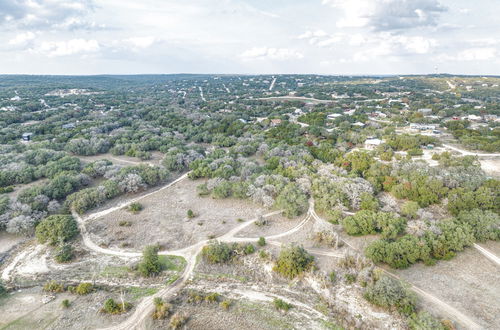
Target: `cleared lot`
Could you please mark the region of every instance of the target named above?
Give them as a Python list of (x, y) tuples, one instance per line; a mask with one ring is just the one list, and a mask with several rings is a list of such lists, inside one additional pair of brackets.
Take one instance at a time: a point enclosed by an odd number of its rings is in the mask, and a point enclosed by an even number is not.
[[(164, 249), (175, 249), (185, 247), (206, 239), (220, 236), (244, 222), (255, 218), (260, 214), (264, 214), (268, 211), (260, 206), (246, 200), (230, 199), (224, 199), (220, 200), (209, 197), (199, 197), (195, 188), (204, 181), (183, 180), (166, 189), (159, 191), (139, 201), (145, 208), (135, 215), (124, 209), (119, 209), (100, 218), (91, 220), (87, 225), (96, 242), (104, 246), (137, 249), (141, 249), (147, 245), (158, 243)], [(192, 219), (186, 215), (190, 208), (195, 215)]]

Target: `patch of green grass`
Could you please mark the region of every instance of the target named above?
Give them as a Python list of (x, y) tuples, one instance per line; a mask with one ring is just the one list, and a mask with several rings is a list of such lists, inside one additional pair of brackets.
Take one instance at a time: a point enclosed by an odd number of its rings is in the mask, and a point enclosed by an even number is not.
[(186, 260), (182, 257), (178, 256), (164, 255), (160, 255), (159, 257), (159, 261), (162, 267), (162, 270), (173, 271), (181, 271), (185, 268), (186, 264)]
[(126, 291), (130, 294), (131, 300), (137, 300), (141, 298), (155, 294), (155, 293), (159, 290), (155, 288), (139, 287), (129, 287)]
[(239, 276), (231, 274), (220, 273), (216, 274), (200, 273), (199, 272), (196, 276), (197, 278), (206, 279), (230, 279), (234, 279), (244, 283), (248, 282), (249, 280), (247, 277)]
[(235, 311), (241, 315), (245, 316), (252, 315), (252, 319), (261, 321), (269, 327), (275, 329), (294, 329), (296, 328), (290, 319), (289, 315), (283, 317), (277, 310), (271, 309), (269, 305), (265, 305), (243, 301), (239, 301), (233, 311)]
[(106, 276), (116, 278), (124, 278), (128, 277), (130, 272), (130, 268), (126, 266), (108, 266), (104, 268), (104, 269), (101, 273), (102, 276)]
[(171, 277), (169, 277), (169, 279), (165, 282), (167, 285), (171, 285), (173, 283), (178, 279), (179, 279), (180, 275), (176, 274)]
[(340, 326), (339, 326), (333, 322), (321, 319), (320, 321), (321, 325), (324, 329), (333, 330), (343, 330), (345, 329)]

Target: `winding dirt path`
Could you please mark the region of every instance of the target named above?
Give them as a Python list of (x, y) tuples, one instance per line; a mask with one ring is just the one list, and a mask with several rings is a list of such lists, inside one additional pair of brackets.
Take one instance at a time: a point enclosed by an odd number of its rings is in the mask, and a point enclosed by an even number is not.
[[(463, 326), (467, 329), (482, 329), (482, 327), (470, 318), (451, 306), (429, 293), (421, 289), (410, 283), (412, 291), (416, 293), (425, 300), (432, 303), (436, 306), (443, 312), (455, 321)], [(385, 269), (377, 267), (379, 269), (390, 276), (397, 279), (401, 281), (405, 281), (397, 275)], [(317, 215), (317, 213), (313, 210), (311, 213), (314, 218), (319, 221), (326, 221)], [(343, 242), (354, 250), (360, 253), (356, 248), (344, 240), (342, 240)]]
[(456, 151), (460, 153), (465, 156), (469, 156), (488, 157), (500, 157), (500, 153), (478, 153), (461, 149), (447, 144), (443, 144), (443, 147)]

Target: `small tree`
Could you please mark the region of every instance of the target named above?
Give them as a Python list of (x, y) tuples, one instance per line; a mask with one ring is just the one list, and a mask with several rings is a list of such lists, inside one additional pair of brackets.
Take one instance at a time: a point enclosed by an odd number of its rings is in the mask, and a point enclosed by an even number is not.
[(57, 252), (55, 256), (55, 260), (59, 263), (65, 263), (71, 261), (74, 257), (74, 251), (71, 245), (67, 244), (66, 244), (58, 248)]
[(411, 219), (416, 218), (419, 207), (418, 203), (413, 201), (408, 201), (404, 203), (401, 209), (401, 213)]
[(36, 237), (41, 244), (48, 242), (51, 245), (55, 245), (59, 243), (66, 242), (70, 240), (75, 237), (78, 233), (78, 227), (76, 222), (72, 216), (68, 215), (51, 215), (42, 220), (36, 227)]
[(302, 247), (293, 245), (282, 249), (279, 256), (273, 269), (280, 274), (285, 277), (292, 279), (306, 271), (313, 265), (314, 261), (314, 257), (308, 254), (306, 250)]
[(154, 276), (160, 273), (162, 269), (161, 264), (159, 260), (158, 253), (158, 246), (156, 245), (145, 246), (145, 248), (143, 251), (143, 255), (142, 260), (138, 266), (138, 272), (144, 276), (149, 277)]

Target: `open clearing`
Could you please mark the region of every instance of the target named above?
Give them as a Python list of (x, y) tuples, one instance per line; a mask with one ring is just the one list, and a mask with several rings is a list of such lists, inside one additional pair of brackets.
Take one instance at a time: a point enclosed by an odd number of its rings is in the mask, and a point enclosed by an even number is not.
[(92, 156), (77, 156), (81, 161), (85, 163), (89, 163), (94, 161), (106, 159), (110, 161), (115, 164), (125, 166), (144, 164), (150, 164), (159, 165), (162, 160), (164, 155), (160, 152), (152, 152), (152, 158), (149, 160), (142, 160), (138, 158), (121, 155), (114, 155), (110, 153), (94, 155)]
[[(144, 209), (135, 215), (124, 209), (117, 210), (100, 218), (92, 219), (87, 225), (89, 232), (95, 236), (95, 241), (104, 246), (136, 249), (141, 249), (147, 245), (158, 243), (164, 249), (176, 249), (185, 247), (206, 239), (220, 236), (242, 223), (238, 221), (247, 221), (255, 218), (260, 214), (266, 213), (265, 209), (246, 200), (230, 199), (221, 200), (198, 196), (196, 187), (204, 181), (183, 180), (166, 189), (159, 191), (140, 200)], [(193, 218), (187, 218), (187, 212), (190, 208), (197, 215)], [(131, 224), (124, 226), (124, 222)]]
[[(500, 313), (500, 288), (498, 284), (498, 267), (476, 250), (472, 248), (468, 248), (449, 261), (440, 261), (434, 266), (426, 266), (421, 263), (415, 265), (406, 270), (392, 271), (402, 278), (424, 290), (431, 293), (459, 310), (487, 329), (500, 329), (500, 321), (497, 317)], [(489, 242), (495, 244), (500, 246), (499, 242)]]

